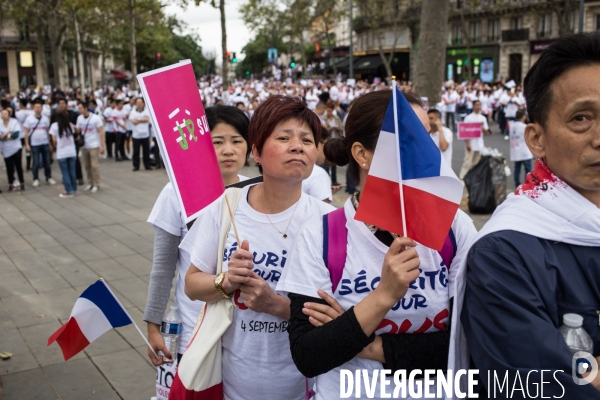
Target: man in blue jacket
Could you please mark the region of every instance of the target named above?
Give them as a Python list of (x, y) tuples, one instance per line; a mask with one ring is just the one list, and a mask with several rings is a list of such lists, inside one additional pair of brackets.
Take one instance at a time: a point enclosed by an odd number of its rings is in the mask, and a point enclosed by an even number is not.
[(525, 78), (525, 93), (530, 121), (525, 132), (527, 145), (537, 160), (525, 183), (500, 206), (480, 233), (468, 256), (465, 298), (460, 318), (472, 359), (490, 398), (533, 398), (600, 399), (600, 373), (588, 375), (590, 383), (576, 384), (574, 377), (582, 378), (581, 374), (572, 374), (573, 356), (559, 330), (566, 312), (583, 316), (583, 327), (595, 343), (589, 366), (600, 359), (600, 201), (600, 33), (574, 35), (558, 39), (540, 56)]

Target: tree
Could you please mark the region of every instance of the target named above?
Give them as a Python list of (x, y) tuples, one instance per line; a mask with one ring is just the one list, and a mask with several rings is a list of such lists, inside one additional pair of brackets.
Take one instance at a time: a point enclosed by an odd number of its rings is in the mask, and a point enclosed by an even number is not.
[(286, 50), (286, 46), (281, 40), (277, 43), (272, 42), (272, 38), (265, 34), (262, 31), (257, 34), (253, 40), (249, 42), (243, 47), (242, 51), (245, 55), (245, 58), (237, 65), (236, 72), (237, 76), (245, 76), (247, 71), (253, 74), (261, 73), (268, 65), (267, 52), (269, 48), (277, 48), (279, 53), (284, 53)]
[(415, 88), (418, 93), (428, 98), (429, 104), (435, 104), (439, 102), (440, 98), (440, 88), (443, 83), (443, 75), (445, 60), (447, 23), (449, 12), (449, 2), (445, 1), (431, 0), (422, 0), (422, 6), (419, 41), (419, 51), (416, 59)]
[[(375, 37), (379, 54), (388, 76), (392, 75), (391, 64), (394, 57), (394, 53), (399, 40), (405, 30), (406, 24), (404, 17), (409, 5), (415, 2), (410, 0), (355, 0), (359, 10), (360, 14), (355, 24), (355, 29), (362, 27)], [(391, 35), (391, 46), (387, 38), (387, 34)], [(386, 56), (385, 52), (386, 48), (390, 50), (390, 54)]]
[(287, 24), (289, 28), (289, 35), (292, 41), (296, 41), (295, 46), (293, 43), (290, 49), (292, 53), (296, 50), (300, 51), (303, 67), (306, 68), (307, 62), (306, 54), (305, 31), (310, 24), (310, 14), (311, 0), (289, 0), (286, 2), (287, 10)]
[[(229, 60), (227, 56), (228, 49), (227, 48), (227, 33), (226, 29), (225, 6), (225, 0), (219, 0), (219, 5), (218, 7), (220, 11), (222, 42), (222, 73), (223, 87), (225, 88), (229, 86), (228, 68), (229, 64)], [(204, 2), (208, 2), (209, 0), (195, 0), (195, 3), (197, 6), (204, 1)], [(211, 6), (217, 8), (215, 0), (210, 0)]]
[(318, 29), (321, 36), (325, 36), (330, 60), (330, 64), (333, 68), (334, 75), (337, 75), (337, 68), (334, 62), (333, 53), (334, 40), (332, 40), (332, 30), (338, 21), (347, 14), (346, 7), (341, 7), (346, 3), (339, 0), (316, 0), (315, 9), (313, 19), (313, 25)]

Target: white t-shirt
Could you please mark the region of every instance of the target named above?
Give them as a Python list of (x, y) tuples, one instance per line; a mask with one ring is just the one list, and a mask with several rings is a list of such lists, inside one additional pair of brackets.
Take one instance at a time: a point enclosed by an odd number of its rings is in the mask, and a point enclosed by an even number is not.
[[(4, 140), (0, 141), (0, 147), (3, 157), (6, 158), (10, 157), (16, 153), (22, 146), (20, 139), (16, 138), (17, 139), (12, 139)], [(3, 135), (9, 131), (14, 132), (21, 131), (22, 129), (19, 124), (18, 120), (14, 118), (10, 118), (7, 126), (4, 126), (4, 122), (0, 119), (0, 135)]]
[(510, 137), (510, 160), (515, 162), (518, 161), (528, 160), (534, 158), (525, 141), (524, 136), (525, 129), (527, 125), (520, 121), (515, 121), (510, 123), (509, 135)]
[(149, 138), (150, 135), (149, 130), (150, 121), (146, 122), (134, 124), (130, 121), (133, 119), (140, 119), (146, 117), (150, 117), (148, 110), (145, 108), (140, 112), (137, 111), (137, 108), (133, 108), (129, 114), (128, 124), (129, 122), (133, 128), (132, 133), (132, 137), (136, 139), (140, 139)]
[(126, 116), (126, 122), (125, 120), (126, 127), (126, 131), (132, 131), (134, 130), (134, 126), (131, 121), (129, 116), (130, 112), (136, 107), (132, 107), (129, 103), (125, 103), (123, 106), (123, 111), (125, 112)]
[[(21, 126), (23, 126), (25, 122), (25, 121), (30, 115), (34, 115), (34, 111), (29, 109), (20, 109), (15, 112), (15, 116)], [(19, 138), (21, 139), (24, 138), (24, 129), (20, 129), (20, 134)], [(42, 110), (42, 115), (45, 115), (43, 111)]]
[(79, 115), (76, 122), (76, 126), (81, 129), (81, 133), (85, 136), (84, 143), (84, 149), (100, 148), (100, 135), (98, 129), (103, 126), (102, 120), (98, 115), (90, 113), (87, 118), (82, 115)]
[(456, 111), (456, 105), (459, 100), (460, 100), (460, 95), (455, 91), (450, 92), (452, 93), (445, 93), (442, 97), (444, 101), (446, 104), (446, 112), (453, 113)]
[[(346, 263), (336, 291), (332, 293), (331, 277), (323, 259), (323, 227), (322, 218), (313, 215), (306, 220), (292, 248), (287, 264), (277, 286), (277, 291), (283, 294), (294, 293), (319, 298), (316, 290), (321, 289), (333, 296), (345, 310), (359, 303), (379, 284), (384, 257), (389, 248), (377, 239), (365, 224), (354, 219), (355, 211), (349, 198), (344, 206), (347, 221), (348, 239)], [(467, 254), (476, 232), (471, 220), (465, 213), (459, 210), (452, 225), (458, 248), (450, 267), (444, 265), (441, 257), (438, 252), (418, 244), (416, 248), (420, 259), (420, 277), (412, 283), (403, 299), (396, 304), (386, 315), (376, 331), (378, 335), (386, 333), (410, 333), (433, 332), (448, 328), (449, 322), (449, 297), (452, 292), (458, 267)], [(340, 398), (340, 369), (352, 370), (363, 369), (370, 371), (382, 368), (382, 364), (376, 361), (359, 358), (354, 359), (315, 378), (315, 400), (330, 400)], [(380, 399), (379, 378), (376, 384), (375, 399)], [(392, 393), (393, 389), (388, 388), (387, 393)]]
[(303, 192), (320, 200), (326, 200), (333, 201), (331, 185), (332, 184), (330, 176), (322, 167), (315, 165), (310, 176), (302, 182), (302, 188)]
[[(451, 130), (446, 127), (442, 127), (445, 139), (448, 143), (448, 147), (445, 151), (441, 151), (442, 155), (447, 162), (449, 166), (452, 166), (452, 155), (453, 149), (452, 151), (453, 141), (453, 134)], [(438, 148), (440, 147), (439, 142), (439, 132), (434, 132), (430, 136)]]
[(76, 150), (74, 137), (75, 131), (75, 126), (71, 124), (72, 130), (72, 134), (67, 136), (64, 131), (62, 137), (59, 136), (59, 130), (58, 123), (56, 122), (51, 125), (49, 132), (51, 136), (55, 136), (57, 141), (57, 145), (56, 154), (57, 159), (62, 159), (72, 157), (76, 157)]
[(23, 126), (24, 127), (29, 129), (29, 142), (30, 146), (37, 146), (42, 145), (49, 144), (48, 136), (48, 132), (50, 125), (50, 120), (45, 116), (43, 114), (39, 120), (34, 114), (27, 117)]
[[(287, 329), (288, 322), (279, 317), (246, 309), (238, 290), (232, 299), (241, 307), (234, 309), (232, 324), (223, 336), (223, 353), (222, 364), (224, 396), (226, 400), (260, 399), (265, 400), (304, 400), (305, 390), (305, 379), (292, 362)], [(317, 218), (334, 209), (330, 205), (303, 193), (297, 203), (281, 213), (267, 216), (254, 210), (247, 201), (249, 186), (243, 189), (240, 202), (234, 216), (241, 239), (249, 239), (250, 250), (254, 255), (254, 271), (268, 282), (269, 286), (274, 290), (286, 264), (288, 254), (303, 222), (312, 216)], [(223, 255), (217, 254), (219, 241), (222, 199), (222, 196), (201, 212), (189, 233), (179, 247), (191, 254), (191, 262), (202, 271), (211, 274), (216, 274), (217, 257), (223, 257), (223, 271), (228, 270), (228, 260), (238, 247), (233, 228), (230, 229)], [(289, 224), (286, 239), (274, 227), (283, 232)]]
[[(465, 117), (464, 122), (481, 122), (484, 130), (488, 130), (489, 128), (486, 117), (481, 114), (471, 113)], [(474, 139), (470, 139), (471, 149), (473, 151), (483, 151), (484, 145), (483, 133), (481, 138)]]
[[(178, 253), (177, 266), (177, 274), (175, 294), (175, 305), (177, 306), (182, 318), (182, 331), (178, 345), (178, 352), (183, 354), (191, 338), (196, 321), (204, 302), (200, 301), (192, 301), (185, 293), (185, 277), (191, 263), (189, 254), (185, 251), (180, 249)], [(180, 244), (188, 232), (187, 226), (174, 187), (170, 181), (165, 186), (158, 197), (147, 221), (152, 226), (160, 228), (173, 235), (180, 237)], [(238, 175), (241, 181), (247, 180), (248, 178)]]
[(126, 116), (126, 112), (123, 108), (120, 110), (116, 108), (112, 110), (112, 115), (113, 119), (114, 129), (115, 132), (124, 133), (126, 132), (126, 127), (122, 127), (117, 121), (124, 124), (125, 125)]
[(511, 98), (508, 93), (504, 93), (500, 99), (500, 103), (504, 106), (504, 113), (506, 118), (515, 118), (520, 105), (520, 101), (517, 96)]
[(105, 132), (114, 132), (115, 130), (115, 125), (113, 121), (113, 112), (114, 108), (108, 106), (104, 109), (103, 113), (103, 117), (105, 121)]

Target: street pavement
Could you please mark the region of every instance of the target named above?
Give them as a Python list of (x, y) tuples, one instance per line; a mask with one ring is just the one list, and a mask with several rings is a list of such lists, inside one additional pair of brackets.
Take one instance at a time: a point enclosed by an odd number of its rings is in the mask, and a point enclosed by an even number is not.
[[(155, 368), (150, 364), (145, 343), (133, 326), (115, 329), (106, 333), (68, 362), (64, 361), (58, 344), (46, 346), (48, 337), (67, 321), (75, 301), (85, 288), (102, 276), (140, 327), (145, 333), (145, 324), (142, 320), (152, 262), (153, 246), (153, 228), (145, 222), (158, 195), (168, 179), (164, 169), (132, 172), (130, 162), (117, 163), (111, 160), (101, 160), (101, 190), (94, 195), (81, 191), (74, 199), (59, 199), (58, 194), (62, 191), (61, 177), (57, 163), (52, 164), (53, 176), (60, 184), (53, 186), (42, 184), (37, 188), (31, 187), (31, 172), (26, 175), (27, 191), (8, 194), (5, 173), (0, 172), (0, 188), (5, 191), (0, 196), (0, 351), (14, 354), (9, 360), (0, 360), (0, 399), (12, 400), (47, 399), (150, 399), (154, 394)], [(499, 134), (485, 138), (486, 144), (508, 154), (508, 144)], [(453, 168), (458, 172), (464, 153), (464, 144), (454, 140)], [(249, 177), (258, 175), (257, 167), (247, 167), (240, 172)], [(472, 216), (478, 230), (490, 216)], [(335, 204), (340, 206), (345, 199), (342, 191), (335, 196)], [(344, 184), (345, 168), (338, 168), (338, 178)], [(515, 188), (510, 177), (509, 188)]]

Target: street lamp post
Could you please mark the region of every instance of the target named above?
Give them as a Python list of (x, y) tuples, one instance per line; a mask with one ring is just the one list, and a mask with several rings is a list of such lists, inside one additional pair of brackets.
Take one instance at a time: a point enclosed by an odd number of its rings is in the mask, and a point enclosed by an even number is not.
[(349, 52), (349, 74), (348, 78), (351, 79), (353, 78), (353, 1), (349, 0), (349, 33), (350, 37)]

